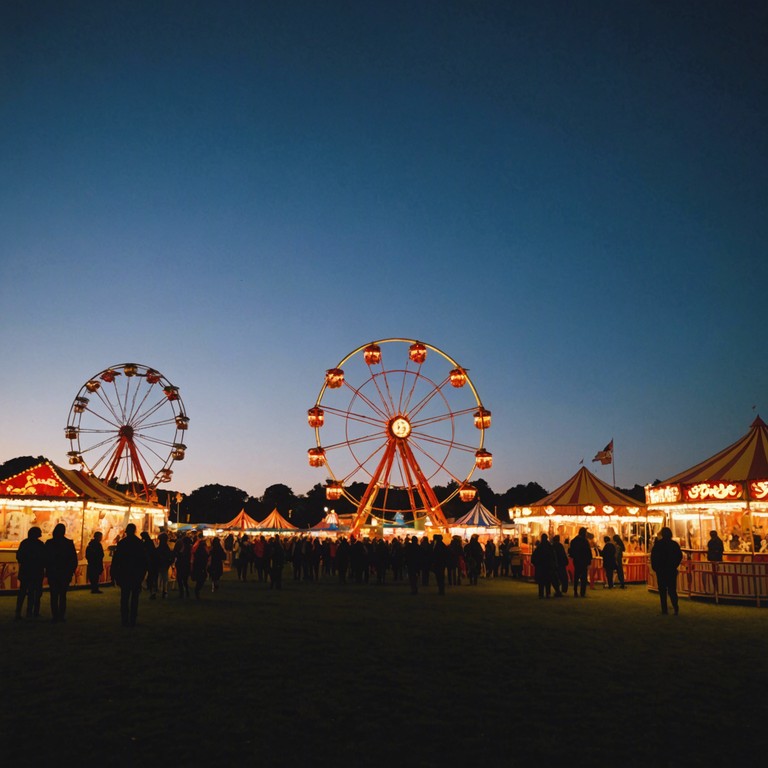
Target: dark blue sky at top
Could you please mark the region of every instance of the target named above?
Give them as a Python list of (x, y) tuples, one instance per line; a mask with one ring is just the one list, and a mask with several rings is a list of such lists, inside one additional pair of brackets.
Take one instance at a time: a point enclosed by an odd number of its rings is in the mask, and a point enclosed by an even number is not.
[(738, 438), (760, 410), (768, 418), (765, 312), (768, 151), (766, 108), (768, 10), (764, 3), (540, 2), (287, 2), (142, 2), (4, 3), (0, 9), (0, 318), (5, 350), (0, 427), (0, 460), (30, 453), (65, 461), (64, 425), (71, 400), (86, 379), (111, 364), (135, 360), (158, 368), (180, 386), (191, 418), (188, 459), (176, 467), (177, 484), (186, 492), (210, 481), (236, 485), (255, 495), (279, 481), (302, 493), (323, 478), (305, 464), (312, 436), (304, 421), (327, 368), (366, 341), (396, 336), (424, 339), (466, 365), (495, 422), (486, 442), (496, 461), (485, 477), (497, 492), (532, 479), (552, 490), (614, 437), (617, 483), (626, 486), (672, 475)]

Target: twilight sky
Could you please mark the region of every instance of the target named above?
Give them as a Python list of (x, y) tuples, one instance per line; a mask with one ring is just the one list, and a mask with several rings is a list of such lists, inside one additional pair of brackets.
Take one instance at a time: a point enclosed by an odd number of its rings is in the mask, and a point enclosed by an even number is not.
[(613, 437), (618, 486), (668, 478), (744, 435), (757, 412), (768, 418), (768, 357), (765, 343), (768, 221), (768, 10), (763, 2), (547, 2), (307, 1), (9, 2), (0, 4), (0, 322), (4, 351), (0, 385), (0, 459), (42, 454), (66, 466), (64, 430), (71, 401), (87, 379), (110, 365), (134, 361), (156, 368), (179, 387), (190, 419), (187, 459), (174, 465), (174, 488), (187, 492), (207, 483), (234, 485), (257, 497), (274, 482), (304, 493), (326, 476), (306, 463), (314, 437), (305, 420), (329, 368), (367, 341), (404, 336), (434, 345), (466, 367), (494, 422), (485, 439), (495, 466), (480, 475), (496, 492), (534, 480), (551, 491), (584, 464), (610, 482), (612, 470), (590, 460)]

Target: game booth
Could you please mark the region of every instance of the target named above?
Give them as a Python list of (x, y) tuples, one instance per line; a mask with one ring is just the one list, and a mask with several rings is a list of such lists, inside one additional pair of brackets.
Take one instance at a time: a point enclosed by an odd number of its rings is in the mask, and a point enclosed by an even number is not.
[(26, 538), (30, 527), (37, 526), (42, 529), (42, 541), (49, 539), (56, 524), (63, 523), (66, 527), (66, 536), (74, 541), (80, 561), (75, 577), (75, 585), (86, 584), (84, 550), (95, 531), (100, 530), (103, 535), (102, 544), (105, 550), (105, 568), (101, 578), (106, 584), (111, 580), (109, 549), (128, 522), (134, 522), (139, 530), (156, 531), (166, 523), (166, 509), (160, 505), (126, 495), (80, 470), (63, 469), (47, 460), (0, 481), (0, 592), (18, 589), (16, 552), (21, 541)]
[[(758, 415), (742, 438), (706, 460), (654, 486), (645, 487), (648, 511), (661, 515), (683, 550), (685, 558), (679, 570), (678, 593), (698, 597), (768, 603), (768, 427)], [(723, 561), (707, 561), (707, 544), (713, 530), (724, 543)], [(649, 575), (649, 588), (656, 589), (655, 574)]]
[(550, 538), (558, 533), (567, 551), (569, 542), (578, 532), (581, 527), (586, 527), (593, 550), (593, 559), (589, 574), (590, 585), (606, 581), (599, 550), (603, 545), (604, 536), (619, 535), (624, 543), (623, 566), (626, 582), (645, 582), (648, 570), (646, 544), (661, 526), (662, 515), (648, 515), (645, 504), (618, 491), (582, 466), (568, 481), (542, 499), (528, 506), (511, 508), (509, 513), (518, 529), (523, 559), (523, 575), (530, 578), (534, 577), (531, 555), (535, 543), (543, 532)]

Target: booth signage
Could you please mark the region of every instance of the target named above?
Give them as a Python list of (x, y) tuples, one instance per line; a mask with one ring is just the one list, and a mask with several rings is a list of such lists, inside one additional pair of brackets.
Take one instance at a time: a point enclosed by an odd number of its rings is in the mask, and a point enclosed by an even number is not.
[(684, 488), (684, 494), (687, 501), (704, 501), (709, 499), (720, 500), (736, 500), (742, 497), (743, 489), (741, 483), (700, 483)]
[(64, 484), (48, 465), (40, 465), (10, 478), (2, 482), (2, 492), (6, 495), (58, 497), (77, 497), (77, 494)]

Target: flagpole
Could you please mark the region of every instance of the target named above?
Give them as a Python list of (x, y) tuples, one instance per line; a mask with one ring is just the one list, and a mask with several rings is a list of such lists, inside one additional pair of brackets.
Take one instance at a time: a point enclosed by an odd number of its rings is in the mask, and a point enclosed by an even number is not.
[(614, 441), (612, 437), (611, 444), (611, 448), (612, 448), (611, 452), (613, 479), (613, 487), (616, 488), (615, 473), (615, 450)]

